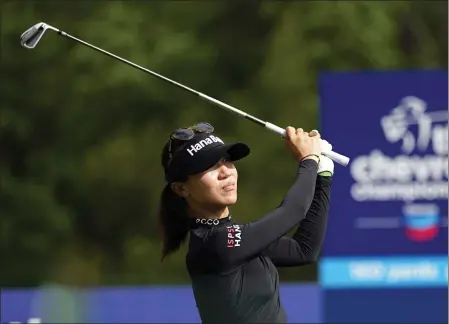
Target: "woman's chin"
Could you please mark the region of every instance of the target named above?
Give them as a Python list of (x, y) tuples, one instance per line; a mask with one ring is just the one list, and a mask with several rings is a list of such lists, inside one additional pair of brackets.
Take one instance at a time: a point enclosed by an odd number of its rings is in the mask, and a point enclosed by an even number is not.
[(234, 194), (229, 194), (223, 197), (222, 197), (221, 201), (223, 205), (229, 206), (235, 204), (237, 201), (237, 195), (236, 193)]

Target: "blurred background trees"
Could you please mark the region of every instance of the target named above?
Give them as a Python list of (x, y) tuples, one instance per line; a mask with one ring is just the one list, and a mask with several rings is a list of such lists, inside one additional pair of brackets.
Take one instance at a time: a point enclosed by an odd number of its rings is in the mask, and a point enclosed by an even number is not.
[[(447, 68), (447, 3), (442, 1), (308, 1), (300, 2), (236, 1), (13, 1), (2, 4), (1, 11), (0, 192), (0, 224), (2, 259), (0, 282), (2, 286), (33, 286), (47, 282), (70, 283), (80, 285), (115, 284), (176, 284), (189, 282), (184, 266), (184, 249), (163, 264), (159, 262), (159, 242), (155, 218), (160, 191), (164, 184), (159, 152), (172, 129), (202, 121), (211, 122), (223, 139), (245, 141), (253, 148), (251, 157), (238, 163), (241, 181), (239, 203), (231, 210), (237, 219), (246, 222), (256, 219), (277, 206), (291, 183), (296, 167), (277, 136), (150, 76), (87, 48), (49, 32), (35, 50), (27, 51), (19, 45), (19, 35), (34, 23), (44, 21), (82, 39), (282, 127), (290, 125), (310, 129), (319, 127), (319, 109), (317, 79), (320, 72), (332, 70)], [(312, 266), (281, 271), (281, 281), (315, 281), (316, 268)], [(336, 172), (346, 172), (337, 166)]]

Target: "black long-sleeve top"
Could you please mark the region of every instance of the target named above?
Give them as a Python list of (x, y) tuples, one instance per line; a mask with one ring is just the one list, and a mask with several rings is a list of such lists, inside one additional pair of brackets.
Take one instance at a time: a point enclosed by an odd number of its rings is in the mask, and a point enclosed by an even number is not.
[[(284, 323), (288, 320), (280, 301), (278, 267), (286, 267), (303, 265), (316, 261), (320, 251), (326, 229), (330, 195), (331, 177), (317, 176), (317, 162), (313, 160), (305, 160), (300, 164), (297, 177), (280, 206), (260, 219), (247, 224), (234, 223), (230, 216), (219, 220), (207, 219), (192, 219), (189, 248), (186, 259), (187, 268), (191, 278), (193, 290), (202, 323)], [(299, 223), (299, 227), (291, 238), (285, 235)]]

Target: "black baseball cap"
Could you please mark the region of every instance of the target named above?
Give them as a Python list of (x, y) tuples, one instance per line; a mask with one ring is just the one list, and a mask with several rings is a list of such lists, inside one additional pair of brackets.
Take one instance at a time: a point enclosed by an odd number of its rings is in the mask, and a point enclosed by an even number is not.
[(184, 181), (188, 176), (200, 173), (217, 164), (223, 157), (232, 161), (240, 160), (250, 154), (250, 149), (245, 143), (239, 143), (225, 144), (224, 141), (212, 133), (195, 133), (195, 136), (173, 152), (171, 162), (167, 166), (167, 161), (163, 164), (165, 172), (165, 180), (170, 183), (178, 181)]

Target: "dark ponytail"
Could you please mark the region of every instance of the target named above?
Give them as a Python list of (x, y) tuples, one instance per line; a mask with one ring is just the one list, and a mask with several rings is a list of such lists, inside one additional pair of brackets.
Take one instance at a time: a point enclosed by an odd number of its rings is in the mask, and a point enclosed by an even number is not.
[(160, 201), (159, 218), (159, 222), (162, 239), (162, 251), (161, 262), (170, 254), (178, 250), (187, 237), (189, 230), (189, 225), (188, 206), (186, 200), (175, 193), (169, 184), (167, 184), (162, 191)]
[[(161, 262), (170, 254), (177, 251), (185, 241), (189, 232), (189, 224), (190, 218), (188, 214), (188, 203), (184, 198), (176, 194), (172, 189), (170, 184), (166, 184), (161, 194), (159, 210), (159, 227), (162, 240), (162, 249)], [(167, 175), (172, 157), (181, 149), (185, 146), (186, 141), (175, 139), (175, 138), (166, 142), (163, 148), (161, 156), (161, 164), (164, 170), (166, 181), (167, 179)], [(187, 178), (181, 177), (176, 179), (182, 183), (187, 180)]]

